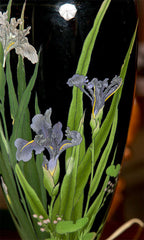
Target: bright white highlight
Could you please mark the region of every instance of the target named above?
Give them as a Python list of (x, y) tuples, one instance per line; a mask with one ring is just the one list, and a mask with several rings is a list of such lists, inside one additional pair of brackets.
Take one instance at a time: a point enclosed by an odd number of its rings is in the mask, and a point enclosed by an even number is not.
[(62, 17), (67, 21), (68, 21), (74, 18), (76, 14), (77, 10), (74, 4), (67, 4), (69, 3), (61, 5), (59, 9), (59, 13), (61, 16)]

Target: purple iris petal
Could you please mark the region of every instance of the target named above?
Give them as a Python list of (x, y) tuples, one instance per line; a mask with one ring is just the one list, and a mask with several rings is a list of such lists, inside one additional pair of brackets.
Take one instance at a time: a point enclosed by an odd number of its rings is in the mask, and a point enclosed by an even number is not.
[(82, 138), (79, 132), (75, 131), (70, 131), (69, 128), (66, 131), (66, 136), (71, 140), (62, 140), (63, 138), (62, 126), (61, 122), (56, 123), (52, 128), (51, 120), (50, 119), (52, 110), (48, 109), (45, 113), (44, 115), (40, 114), (35, 115), (32, 120), (31, 128), (37, 133), (32, 141), (29, 142), (25, 140), (20, 138), (15, 141), (15, 145), (17, 148), (16, 157), (18, 161), (22, 160), (25, 162), (30, 160), (32, 156), (32, 152), (34, 149), (36, 154), (40, 154), (42, 152), (46, 149), (48, 151), (50, 158), (49, 162), (45, 156), (44, 155), (44, 159), (43, 166), (50, 171), (53, 176), (56, 167), (59, 156), (63, 151), (70, 147), (76, 146), (77, 145), (81, 143), (82, 139)]
[(33, 140), (29, 142), (23, 139), (19, 138), (15, 140), (15, 145), (17, 148), (16, 157), (18, 161), (23, 160), (25, 162), (29, 161), (32, 157), (32, 152), (34, 149), (36, 154), (40, 154), (43, 150), (44, 152), (44, 147), (43, 147), (38, 144)]
[(41, 133), (46, 139), (47, 135), (47, 132), (50, 127), (51, 129), (51, 122), (50, 118), (52, 110), (51, 112), (51, 108), (47, 110), (44, 115), (40, 114), (35, 115), (32, 119), (32, 123), (31, 126), (32, 130), (36, 132), (36, 133), (40, 135)]

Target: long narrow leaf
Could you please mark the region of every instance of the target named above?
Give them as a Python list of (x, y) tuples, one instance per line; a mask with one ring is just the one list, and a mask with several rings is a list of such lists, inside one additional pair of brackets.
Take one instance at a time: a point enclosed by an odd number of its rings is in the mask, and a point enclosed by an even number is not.
[(13, 149), (13, 158), (14, 156), (13, 162), (14, 166), (16, 162), (15, 155), (16, 149), (14, 147), (14, 142), (18, 137), (22, 137), (22, 130), (24, 122), (23, 122), (25, 114), (25, 112), (29, 103), (31, 95), (31, 92), (33, 88), (37, 77), (38, 67), (38, 62), (35, 67), (35, 69), (33, 75), (30, 80), (28, 85), (24, 92), (20, 102), (18, 110), (16, 116), (13, 128), (13, 132), (10, 140), (11, 144), (11, 148)]
[(18, 102), (15, 90), (13, 81), (12, 76), (12, 74), (10, 64), (10, 52), (7, 56), (6, 63), (6, 77), (8, 88), (9, 103), (10, 107), (10, 111), (11, 117), (14, 123), (15, 120), (15, 117), (17, 112), (18, 106)]
[[(25, 235), (25, 239), (27, 235), (28, 236), (32, 238), (30, 239), (36, 239), (35, 235), (34, 230), (31, 224), (28, 220), (25, 213), (22, 205), (21, 204), (20, 199), (18, 194), (16, 185), (14, 177), (12, 171), (11, 166), (10, 155), (11, 157), (9, 146), (4, 136), (2, 129), (0, 125), (0, 144), (2, 153), (0, 156), (1, 175), (2, 175), (4, 182), (6, 185), (9, 197), (9, 207), (11, 214), (13, 217), (14, 220), (16, 215), (17, 220), (16, 221), (18, 226), (20, 226), (17, 228), (22, 230), (21, 235)], [(25, 232), (21, 229), (27, 229), (27, 231)]]
[(25, 193), (27, 200), (28, 200), (31, 207), (33, 211), (33, 213), (38, 214), (38, 216), (41, 215), (45, 218), (46, 218), (47, 220), (48, 216), (40, 200), (37, 195), (33, 189), (29, 184), (25, 178), (23, 174), (18, 165), (18, 163), (15, 168), (16, 173), (23, 189)]
[(92, 183), (90, 185), (90, 191), (89, 193), (91, 197), (94, 193), (95, 193), (100, 182), (102, 176), (104, 172), (105, 168), (107, 164), (108, 158), (109, 160), (109, 155), (111, 151), (113, 144), (114, 140), (117, 127), (118, 117), (118, 111), (116, 111), (115, 117), (113, 123), (109, 138), (109, 139), (105, 148), (102, 155), (96, 170), (96, 172), (93, 179)]
[(8, 15), (8, 19), (10, 19), (11, 12), (12, 0), (9, 0), (7, 7)]
[(97, 15), (96, 16), (94, 23), (94, 24), (91, 30), (86, 38), (86, 39), (83, 46), (78, 65), (76, 72), (77, 73), (85, 76), (87, 73), (91, 58), (92, 54), (92, 53), (97, 36), (103, 19), (108, 8), (110, 4), (111, 0), (104, 0), (103, 3), (102, 3)]
[(17, 77), (18, 87), (18, 91), (17, 89), (18, 93), (18, 99), (20, 103), (20, 101), (22, 96), (24, 91), (25, 91), (26, 85), (26, 81), (25, 70), (24, 61), (22, 57), (20, 56), (18, 56), (17, 72)]
[[(66, 173), (62, 183), (60, 195), (61, 200), (60, 213), (61, 214), (63, 215), (64, 219), (69, 220), (72, 214), (74, 200), (75, 190), (77, 182), (77, 171), (79, 163), (80, 155), (80, 145), (73, 147), (71, 159), (70, 157), (69, 161), (69, 165)], [(83, 133), (83, 123), (84, 119), (82, 117), (78, 130), (82, 135)], [(69, 190), (70, 188), (70, 192)]]

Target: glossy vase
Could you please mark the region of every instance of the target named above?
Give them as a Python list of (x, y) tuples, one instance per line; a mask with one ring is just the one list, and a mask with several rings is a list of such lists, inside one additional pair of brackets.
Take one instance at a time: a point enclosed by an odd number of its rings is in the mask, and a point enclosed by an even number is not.
[[(37, 50), (41, 49), (39, 69), (38, 77), (33, 96), (33, 99), (37, 91), (39, 102), (39, 108), (43, 114), (47, 108), (52, 107), (53, 111), (53, 122), (62, 121), (64, 130), (66, 128), (68, 112), (72, 96), (72, 90), (66, 83), (68, 79), (75, 73), (82, 47), (85, 39), (93, 24), (95, 17), (103, 0), (71, 0), (67, 1), (53, 0), (27, 0), (25, 15), (25, 26), (31, 26), (32, 30), (30, 38), (30, 42), (34, 45)], [(134, 31), (136, 23), (136, 14), (135, 5), (133, 0), (112, 0), (109, 8), (102, 23), (98, 37), (95, 44), (88, 72), (89, 79), (96, 77), (101, 80), (105, 78), (112, 79), (115, 75), (119, 75), (120, 71)], [(116, 159), (116, 163), (121, 163), (126, 140), (132, 104), (135, 79), (136, 47), (134, 47), (129, 65), (122, 96), (119, 107), (119, 116), (117, 131), (115, 139), (115, 146), (117, 146)], [(98, 229), (100, 224), (106, 213), (113, 195), (111, 194), (102, 209), (96, 217), (96, 220), (92, 230), (95, 231)], [(70, 20), (67, 15), (60, 16), (60, 6), (67, 3), (72, 4), (76, 7), (76, 13)], [(13, 0), (12, 16), (20, 17), (22, 6), (19, 1)], [(90, 134), (89, 119), (85, 129), (87, 138), (85, 142), (89, 143)], [(31, 76), (33, 69), (26, 60), (28, 67), (27, 75)], [(86, 116), (89, 112), (90, 104), (84, 98), (86, 109)], [(1, 10), (5, 10), (5, 4), (9, 1), (0, 1), (1, 5)], [(31, 118), (34, 114), (34, 107), (31, 103)], [(111, 100), (106, 103), (106, 109), (109, 107)]]

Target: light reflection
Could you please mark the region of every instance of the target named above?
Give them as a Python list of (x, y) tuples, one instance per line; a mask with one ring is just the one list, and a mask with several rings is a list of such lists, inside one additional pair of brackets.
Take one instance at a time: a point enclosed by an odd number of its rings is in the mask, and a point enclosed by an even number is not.
[(76, 14), (77, 10), (74, 4), (72, 4), (66, 3), (68, 4), (63, 4), (60, 6), (58, 11), (59, 11), (60, 16), (64, 18), (67, 22), (68, 21), (74, 18)]

